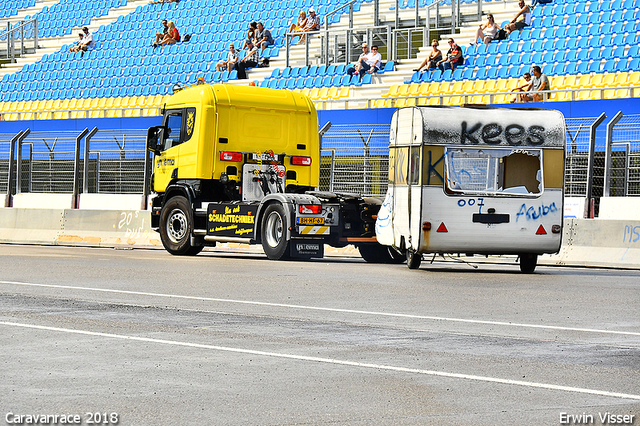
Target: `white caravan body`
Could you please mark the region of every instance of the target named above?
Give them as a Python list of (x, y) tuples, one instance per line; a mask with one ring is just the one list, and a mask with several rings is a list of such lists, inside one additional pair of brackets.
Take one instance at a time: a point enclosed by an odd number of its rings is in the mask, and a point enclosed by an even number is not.
[(564, 162), (566, 138), (564, 116), (556, 110), (527, 109), (432, 107), (410, 107), (397, 110), (392, 117), (389, 146), (389, 187), (376, 223), (376, 235), (379, 242), (405, 252), (417, 254), (428, 253), (504, 254), (532, 255), (558, 252), (561, 244), (563, 213)]

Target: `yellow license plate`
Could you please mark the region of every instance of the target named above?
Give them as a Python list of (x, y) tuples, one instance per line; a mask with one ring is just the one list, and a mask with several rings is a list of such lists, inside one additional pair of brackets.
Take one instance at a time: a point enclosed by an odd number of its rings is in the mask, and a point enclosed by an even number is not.
[(298, 224), (303, 225), (324, 225), (324, 217), (299, 217), (298, 220)]

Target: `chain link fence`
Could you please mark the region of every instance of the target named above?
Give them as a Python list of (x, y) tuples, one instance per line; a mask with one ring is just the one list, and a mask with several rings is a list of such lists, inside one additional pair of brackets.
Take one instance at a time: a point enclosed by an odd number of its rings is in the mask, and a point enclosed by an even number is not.
[(8, 192), (8, 180), (10, 149), (10, 142), (14, 135), (1, 133), (0, 136), (0, 193), (5, 194)]
[(142, 193), (144, 182), (144, 158), (146, 150), (146, 130), (112, 130), (98, 131), (95, 136), (91, 138), (89, 152), (88, 183), (88, 192), (107, 193)]
[(334, 125), (323, 135), (322, 140), (320, 179), (320, 190), (357, 193), (366, 196), (382, 196), (386, 193), (388, 181), (388, 142), (390, 129), (390, 125)]
[[(567, 142), (567, 150), (565, 162), (565, 196), (583, 197), (587, 196), (587, 185), (589, 170), (589, 163), (591, 140), (591, 126), (596, 122), (597, 118), (566, 118)], [(601, 148), (601, 152), (594, 157), (594, 187), (595, 193), (601, 196), (603, 191), (604, 161), (604, 148)]]
[(629, 196), (640, 195), (640, 115), (630, 115), (628, 116), (623, 116), (615, 125), (613, 129), (611, 156), (612, 160), (611, 167), (611, 196)]
[[(76, 132), (34, 131), (23, 138), (16, 148), (16, 169), (20, 186), (16, 189), (11, 182), (11, 192), (44, 192), (73, 193), (75, 175), (81, 192), (98, 193), (144, 193), (144, 160), (146, 153), (146, 129), (112, 130), (95, 130), (86, 135)], [(366, 196), (385, 196), (388, 180), (388, 149), (389, 125), (334, 125), (323, 135), (320, 164), (320, 190), (357, 193)], [(600, 141), (594, 144), (591, 131), (600, 125), (596, 118), (567, 118), (566, 196), (589, 197), (589, 178), (591, 182), (591, 197), (597, 200), (603, 195), (606, 145)], [(612, 149), (611, 196), (627, 196), (640, 195), (640, 115), (622, 117), (613, 128)], [(10, 147), (13, 134), (0, 134), (0, 190), (7, 194)], [(588, 171), (590, 154), (593, 158), (592, 170)], [(75, 164), (77, 147), (79, 163)]]

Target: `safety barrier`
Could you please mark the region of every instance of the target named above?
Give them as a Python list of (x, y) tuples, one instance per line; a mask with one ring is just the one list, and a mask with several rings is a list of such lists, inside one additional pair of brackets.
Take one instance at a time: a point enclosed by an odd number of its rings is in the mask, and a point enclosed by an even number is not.
[(540, 263), (560, 265), (618, 268), (640, 269), (640, 220), (635, 220), (565, 219), (563, 241), (560, 253), (552, 256), (542, 256)]
[[(132, 210), (101, 210), (0, 208), (0, 243), (84, 246), (103, 247), (162, 248), (158, 234), (150, 228), (150, 211)], [(564, 224), (564, 231), (562, 248), (559, 254), (541, 256), (540, 263), (550, 265), (581, 266), (640, 269), (640, 220), (611, 220), (566, 218)], [(358, 252), (352, 246), (345, 249), (327, 250), (328, 255), (357, 256)], [(222, 249), (238, 249), (260, 252), (258, 246), (222, 245)]]

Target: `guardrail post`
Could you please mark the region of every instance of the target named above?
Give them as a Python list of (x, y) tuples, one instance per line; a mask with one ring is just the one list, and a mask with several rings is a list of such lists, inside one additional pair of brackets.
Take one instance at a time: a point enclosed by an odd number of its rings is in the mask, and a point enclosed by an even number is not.
[(99, 128), (95, 127), (85, 136), (84, 154), (83, 171), (83, 178), (82, 193), (88, 193), (88, 184), (89, 164), (90, 142), (91, 138), (97, 133), (98, 129)]
[(611, 120), (607, 125), (606, 149), (605, 154), (605, 160), (604, 183), (604, 196), (606, 197), (610, 196), (611, 192), (612, 156), (611, 152), (612, 148), (613, 140), (613, 129), (616, 124), (623, 116), (622, 111), (619, 111)]
[(11, 191), (11, 187), (13, 180), (14, 173), (16, 177), (15, 187), (18, 188), (19, 187), (18, 174), (16, 174), (16, 165), (17, 161), (14, 161), (15, 157), (15, 151), (16, 145), (20, 145), (25, 138), (30, 134), (30, 129), (27, 129), (16, 134), (11, 140), (10, 144), (9, 163), (8, 168), (7, 191), (4, 204), (4, 207), (12, 207), (12, 202), (13, 192)]
[(586, 190), (587, 208), (587, 218), (594, 217), (595, 213), (592, 209), (593, 174), (594, 175), (593, 171), (595, 158), (596, 131), (599, 126), (606, 118), (606, 114), (602, 113), (590, 127), (590, 143), (587, 170), (587, 186)]
[(76, 140), (75, 154), (74, 165), (73, 190), (72, 199), (72, 204), (71, 209), (78, 209), (79, 185), (80, 161), (80, 147), (82, 138), (90, 132), (86, 127), (77, 137)]

